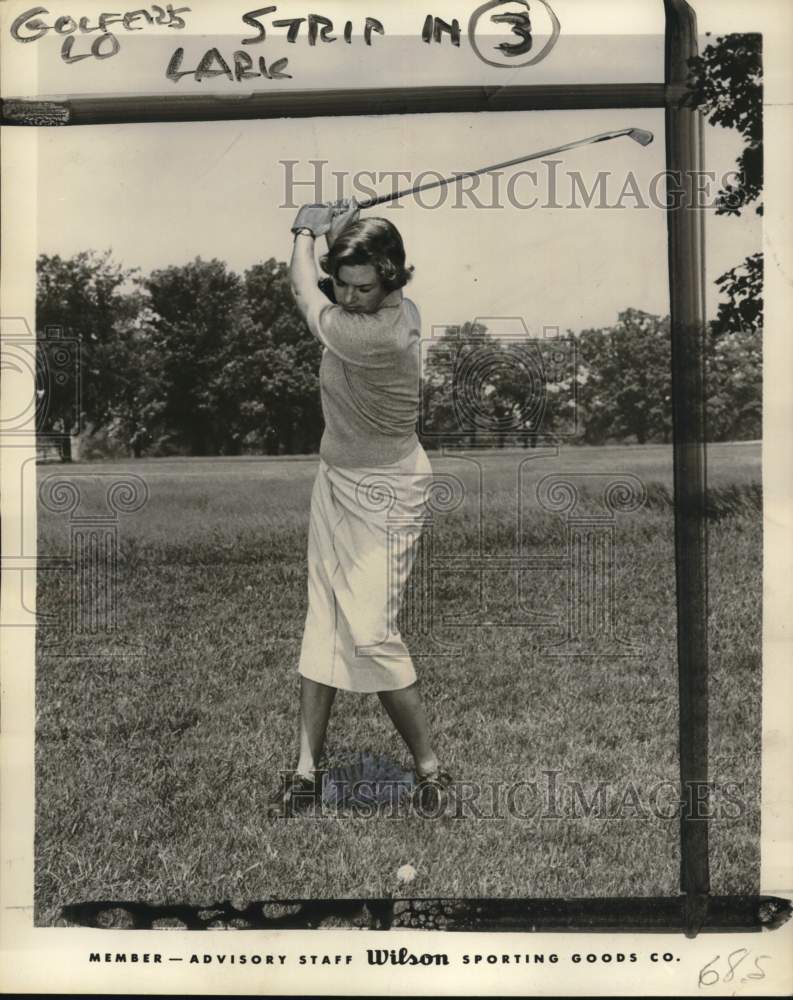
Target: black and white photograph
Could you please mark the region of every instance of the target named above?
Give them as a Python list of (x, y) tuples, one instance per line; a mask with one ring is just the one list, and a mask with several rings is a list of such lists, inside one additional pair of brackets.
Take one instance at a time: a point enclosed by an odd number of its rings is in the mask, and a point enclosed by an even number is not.
[(4, 853), (3, 952), (28, 951), (8, 981), (24, 993), (46, 985), (33, 954), (69, 953), (65, 991), (179, 993), (412, 993), (783, 995), (790, 991), (790, 856), (782, 767), (790, 763), (789, 641), (783, 631), (790, 584), (785, 323), (789, 322), (790, 213), (783, 150), (790, 133), (790, 72), (781, 56), (791, 19), (771, 0), (752, 11), (682, 0), (595, 5), (576, 0), (492, 0), (484, 5), (338, 2), (311, 11), (293, 0), (253, 10), (211, 2), (116, 12), (59, 2), (4, 4), (2, 381)]

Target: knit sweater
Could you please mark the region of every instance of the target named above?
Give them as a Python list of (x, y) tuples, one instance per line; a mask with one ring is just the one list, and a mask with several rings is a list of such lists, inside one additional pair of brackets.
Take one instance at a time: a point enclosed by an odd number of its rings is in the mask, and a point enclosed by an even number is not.
[(420, 317), (416, 307), (399, 289), (389, 293), (375, 313), (358, 313), (347, 311), (337, 304), (323, 303), (308, 314), (308, 325), (324, 346), (320, 370), (320, 387), (325, 429), (320, 446), (320, 456), (327, 464), (350, 468), (389, 465), (408, 457), (419, 443), (415, 431), (419, 407)]

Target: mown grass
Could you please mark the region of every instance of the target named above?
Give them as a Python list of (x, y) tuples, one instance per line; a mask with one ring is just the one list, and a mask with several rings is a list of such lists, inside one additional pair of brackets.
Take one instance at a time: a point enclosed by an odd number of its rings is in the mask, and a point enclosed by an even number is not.
[[(107, 476), (131, 471), (145, 478), (151, 496), (143, 510), (120, 521), (118, 589), (119, 631), (102, 646), (107, 654), (134, 645), (142, 656), (64, 656), (87, 651), (76, 639), (37, 660), (36, 921), (51, 925), (67, 902), (128, 899), (208, 905), (219, 900), (361, 896), (581, 896), (675, 894), (679, 886), (678, 819), (669, 817), (669, 791), (652, 807), (652, 790), (678, 779), (675, 602), (670, 449), (650, 447), (585, 449), (533, 460), (522, 481), (530, 501), (538, 478), (551, 472), (634, 473), (649, 487), (646, 507), (617, 519), (616, 618), (619, 634), (639, 644), (637, 657), (564, 658), (552, 655), (547, 643), (562, 637), (559, 628), (528, 628), (526, 609), (562, 620), (566, 601), (564, 570), (515, 574), (502, 569), (484, 574), (482, 618), (514, 624), (474, 627), (480, 583), (474, 571), (440, 573), (437, 616), (460, 614), (466, 628), (438, 625), (436, 638), (461, 642), (462, 653), (442, 657), (430, 637), (409, 638), (416, 662), (439, 754), (458, 779), (480, 783), (482, 816), (423, 818), (406, 809), (364, 817), (349, 809), (286, 821), (266, 819), (263, 806), (279, 770), (294, 764), (298, 680), (296, 666), (305, 611), (305, 546), (314, 460), (167, 460), (75, 466), (87, 510), (100, 510)], [(760, 649), (761, 548), (759, 445), (711, 448), (710, 608), (712, 780), (737, 784), (740, 806), (725, 808), (711, 826), (713, 887), (716, 892), (756, 892), (759, 878)], [(483, 475), (483, 552), (488, 556), (514, 554), (518, 533), (525, 552), (558, 556), (565, 549), (563, 520), (530, 502), (517, 528), (516, 471), (525, 451), (477, 454)], [(339, 692), (328, 735), (326, 763), (344, 762), (352, 751), (369, 749), (409, 768), (409, 757), (375, 697)], [(563, 794), (560, 818), (508, 815), (503, 796), (493, 819), (493, 787), (527, 780), (547, 788), (546, 772), (555, 772)], [(438, 557), (472, 555), (478, 545), (479, 511), (474, 490), (460, 509), (436, 520), (434, 542)], [(61, 573), (40, 574), (39, 609), (62, 614), (70, 601), (69, 582)], [(41, 554), (68, 552), (68, 519), (42, 511), (39, 524)], [(569, 788), (577, 781), (590, 799), (599, 782), (608, 783), (608, 809), (601, 815), (573, 815)], [(477, 469), (456, 459), (433, 456), (435, 471), (455, 473), (472, 489)], [(405, 862), (417, 867), (416, 882), (400, 887), (395, 872)], [(41, 629), (41, 644), (65, 638), (63, 630)], [(524, 814), (544, 795), (516, 801)], [(596, 503), (602, 481), (593, 479), (587, 488)], [(64, 469), (41, 468), (41, 478)]]

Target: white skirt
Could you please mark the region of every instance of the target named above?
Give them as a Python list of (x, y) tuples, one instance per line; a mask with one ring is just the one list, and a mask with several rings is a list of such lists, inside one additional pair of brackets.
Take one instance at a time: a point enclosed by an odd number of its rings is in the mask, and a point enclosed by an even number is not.
[(426, 494), (432, 479), (432, 468), (421, 444), (402, 462), (378, 467), (343, 468), (320, 462), (312, 493), (308, 547), (308, 606), (298, 670), (305, 677), (336, 688), (367, 693), (407, 687), (417, 679), (412, 660), (397, 628), (396, 618), (426, 517)]

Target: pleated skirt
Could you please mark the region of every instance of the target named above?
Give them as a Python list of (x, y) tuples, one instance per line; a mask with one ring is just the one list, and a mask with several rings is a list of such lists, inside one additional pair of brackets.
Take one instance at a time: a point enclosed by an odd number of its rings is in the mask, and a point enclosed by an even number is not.
[(426, 506), (427, 491), (432, 479), (432, 468), (420, 443), (409, 457), (392, 465), (352, 468), (332, 467), (321, 459), (312, 493), (308, 546), (308, 605), (298, 670), (305, 677), (336, 688), (366, 693), (405, 688), (417, 680), (413, 662), (397, 627), (397, 616), (427, 515)]

